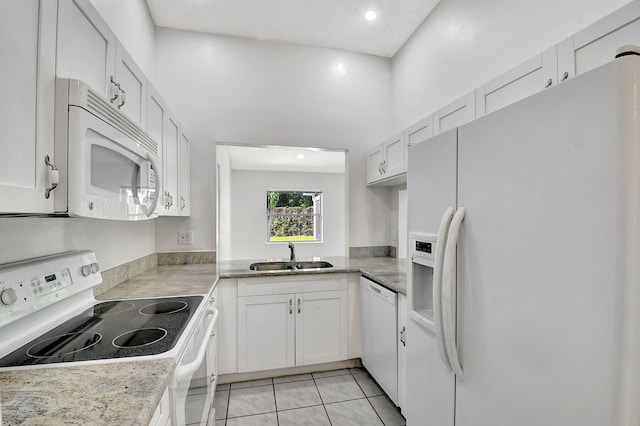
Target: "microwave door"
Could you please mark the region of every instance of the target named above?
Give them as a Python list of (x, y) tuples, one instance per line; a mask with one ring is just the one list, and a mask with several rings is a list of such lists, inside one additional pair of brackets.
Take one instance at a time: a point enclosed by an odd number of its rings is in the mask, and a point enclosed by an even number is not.
[(141, 148), (134, 140), (107, 123), (80, 108), (70, 108), (70, 121), (74, 119), (81, 121), (74, 126), (75, 134), (70, 133), (69, 162), (69, 215), (117, 220), (142, 220), (157, 216), (156, 207), (160, 181), (154, 154)]
[(131, 186), (132, 190), (131, 192), (133, 201), (140, 209), (146, 217), (151, 217), (155, 212), (157, 204), (160, 184), (160, 176), (157, 168), (152, 156), (148, 155), (145, 161), (136, 168), (136, 172), (132, 180)]

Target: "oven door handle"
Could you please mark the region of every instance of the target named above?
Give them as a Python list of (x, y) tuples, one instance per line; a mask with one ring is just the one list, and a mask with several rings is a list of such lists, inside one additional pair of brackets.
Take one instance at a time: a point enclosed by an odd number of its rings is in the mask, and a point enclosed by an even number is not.
[(181, 382), (191, 377), (200, 366), (205, 356), (211, 335), (219, 314), (219, 311), (213, 307), (209, 307), (204, 316), (214, 315), (208, 326), (204, 335), (205, 337), (198, 351), (196, 358), (192, 361), (184, 365), (181, 365), (177, 367), (175, 375), (177, 382)]

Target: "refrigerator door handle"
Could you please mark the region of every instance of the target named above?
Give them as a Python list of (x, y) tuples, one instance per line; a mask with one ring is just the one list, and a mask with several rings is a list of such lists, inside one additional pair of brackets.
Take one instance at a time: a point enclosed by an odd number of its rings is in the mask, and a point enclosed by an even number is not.
[(445, 339), (449, 359), (454, 372), (460, 380), (463, 380), (463, 370), (459, 359), (456, 338), (456, 287), (454, 282), (457, 250), (457, 242), (460, 230), (466, 211), (464, 207), (460, 207), (456, 212), (451, 222), (447, 238), (447, 242), (445, 250), (443, 272), (443, 312)]
[(433, 278), (433, 291), (434, 323), (437, 345), (441, 359), (449, 371), (453, 371), (447, 352), (444, 333), (442, 309), (442, 273), (447, 236), (454, 211), (453, 207), (449, 207), (445, 212), (442, 217), (439, 228), (435, 251)]

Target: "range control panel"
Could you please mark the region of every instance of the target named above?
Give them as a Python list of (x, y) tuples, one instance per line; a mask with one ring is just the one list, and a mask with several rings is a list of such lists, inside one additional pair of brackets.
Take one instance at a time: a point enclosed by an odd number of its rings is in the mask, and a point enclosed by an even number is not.
[(101, 276), (95, 254), (89, 251), (71, 252), (0, 265), (0, 327), (28, 314), (58, 302), (85, 290), (90, 289), (102, 282)]

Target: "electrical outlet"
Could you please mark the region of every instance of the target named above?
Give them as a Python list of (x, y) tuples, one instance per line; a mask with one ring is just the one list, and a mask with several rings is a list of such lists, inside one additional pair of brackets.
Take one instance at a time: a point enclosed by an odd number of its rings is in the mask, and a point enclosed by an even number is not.
[(178, 231), (178, 243), (181, 244), (193, 244), (193, 231)]

